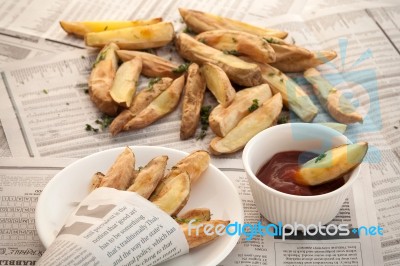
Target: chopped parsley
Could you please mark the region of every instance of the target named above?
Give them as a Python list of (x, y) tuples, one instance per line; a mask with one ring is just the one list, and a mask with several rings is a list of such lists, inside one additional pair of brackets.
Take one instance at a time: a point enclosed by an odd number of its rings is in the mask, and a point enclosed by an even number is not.
[(232, 36), (232, 41), (233, 43), (237, 43), (237, 39), (233, 37)]
[(48, 90), (46, 89), (44, 89), (42, 90), (44, 94), (48, 94)]
[(315, 159), (315, 163), (317, 163), (317, 162), (322, 160), (322, 159), (326, 157), (326, 155), (327, 154), (323, 153), (321, 154)]
[(208, 121), (211, 110), (212, 107), (209, 105), (205, 106), (202, 106), (201, 110), (200, 111), (200, 116), (201, 130), (200, 134), (197, 138), (199, 141), (199, 139), (203, 139), (206, 135), (209, 125), (209, 121)]
[(285, 113), (287, 114), (282, 114), (281, 112), (281, 114), (278, 118), (278, 119), (277, 123), (280, 124), (284, 124), (289, 122), (289, 114)]
[(92, 127), (90, 124), (86, 124), (85, 130), (88, 131), (92, 131), (96, 133), (100, 130), (97, 128)]
[(104, 31), (107, 31), (108, 27), (108, 26), (109, 25), (105, 26)]
[(161, 79), (160, 77), (155, 77), (157, 78), (152, 78), (150, 79), (147, 87), (150, 89), (152, 89), (154, 84), (158, 83)]
[(259, 108), (259, 104), (258, 99), (253, 99), (253, 103), (252, 104), (248, 109), (249, 112), (252, 112), (258, 109)]
[(81, 55), (81, 59), (85, 59), (87, 58), (83, 55)]
[(175, 73), (183, 73), (187, 71), (190, 64), (191, 63), (184, 63), (180, 65), (176, 68), (172, 69), (172, 72)]
[(206, 44), (206, 40), (203, 38), (197, 40), (200, 42)]
[(96, 60), (93, 64), (93, 68), (95, 68), (98, 63), (103, 60), (105, 60), (107, 52), (109, 48), (105, 49), (105, 50), (100, 52), (96, 59)]
[(186, 27), (183, 31), (185, 33), (192, 34), (196, 33), (189, 27)]
[(275, 73), (269, 73), (268, 76), (271, 77), (275, 75)]
[(102, 130), (106, 129), (112, 122), (114, 118), (107, 115), (104, 115), (100, 118), (102, 119), (97, 119), (96, 118), (95, 123), (101, 126)]
[(236, 50), (223, 50), (224, 55), (225, 54), (233, 55), (237, 56), (241, 54)]
[(275, 44), (279, 44), (279, 41), (278, 41), (271, 37), (272, 38), (263, 38), (263, 40), (269, 43)]

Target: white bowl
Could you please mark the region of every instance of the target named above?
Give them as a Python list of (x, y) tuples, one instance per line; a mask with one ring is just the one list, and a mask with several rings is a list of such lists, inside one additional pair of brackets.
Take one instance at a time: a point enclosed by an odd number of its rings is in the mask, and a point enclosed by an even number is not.
[(324, 194), (312, 196), (301, 196), (284, 193), (276, 190), (262, 183), (255, 175), (261, 167), (277, 153), (287, 151), (307, 151), (317, 153), (322, 153), (332, 148), (342, 144), (352, 143), (349, 139), (342, 134), (334, 130), (324, 126), (316, 124), (300, 123), (291, 123), (287, 124), (279, 125), (267, 129), (259, 133), (248, 142), (244, 149), (242, 157), (244, 166), (252, 193), (258, 210), (269, 221), (276, 224), (280, 222), (284, 224), (302, 224), (307, 225), (320, 223), (325, 224), (329, 222), (336, 216), (345, 200), (352, 185), (359, 175), (360, 170), (360, 166), (354, 169), (343, 186), (331, 192)]

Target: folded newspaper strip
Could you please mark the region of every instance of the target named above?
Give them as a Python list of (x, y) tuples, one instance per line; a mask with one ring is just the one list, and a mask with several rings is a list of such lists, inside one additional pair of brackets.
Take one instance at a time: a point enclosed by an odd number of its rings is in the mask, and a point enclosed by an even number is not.
[(40, 266), (55, 265), (154, 265), (188, 253), (189, 247), (184, 235), (177, 222), (168, 215), (146, 199), (133, 192), (121, 191), (110, 188), (98, 188), (86, 197), (72, 213), (54, 241), (46, 251), (36, 265)]

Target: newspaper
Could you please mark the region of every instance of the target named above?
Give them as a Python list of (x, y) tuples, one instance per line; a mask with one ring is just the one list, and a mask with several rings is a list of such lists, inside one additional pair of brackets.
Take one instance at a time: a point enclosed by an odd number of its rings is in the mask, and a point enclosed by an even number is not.
[[(400, 210), (397, 201), (399, 195), (399, 141), (397, 132), (400, 126), (397, 88), (399, 83), (399, 27), (400, 7), (393, 1), (361, 1), (350, 4), (345, 1), (256, 1), (252, 2), (210, 1), (119, 1), (115, 3), (92, 1), (59, 1), (22, 1), (4, 2), (0, 7), (0, 44), (7, 45), (9, 53), (1, 52), (1, 70), (0, 95), (9, 95), (0, 99), (0, 156), (5, 157), (33, 157), (31, 168), (23, 167), (25, 159), (1, 158), (1, 174), (0, 193), (2, 197), (21, 196), (32, 193), (32, 188), (24, 185), (18, 187), (10, 185), (10, 179), (23, 179), (35, 172), (39, 191), (51, 176), (74, 159), (107, 148), (128, 145), (159, 145), (189, 151), (207, 148), (212, 136), (210, 131), (204, 140), (193, 139), (186, 141), (179, 141), (180, 109), (148, 128), (111, 138), (107, 131), (97, 133), (85, 131), (85, 124), (93, 125), (101, 116), (85, 94), (87, 78), (94, 56), (93, 51), (84, 47), (81, 41), (66, 35), (59, 27), (58, 20), (123, 19), (135, 19), (161, 16), (166, 20), (172, 21), (178, 32), (185, 27), (179, 18), (178, 6), (207, 11), (258, 25), (285, 29), (290, 33), (288, 40), (311, 49), (333, 49), (338, 52), (338, 58), (320, 69), (324, 74), (328, 74), (340, 89), (346, 90), (368, 119), (363, 125), (349, 126), (346, 135), (353, 140), (367, 140), (372, 148), (359, 185), (355, 187), (333, 223), (347, 222), (353, 227), (381, 225), (384, 229), (384, 235), (344, 239), (295, 239), (285, 240), (268, 237), (259, 237), (246, 242), (243, 236), (236, 247), (221, 265), (297, 265), (301, 262), (327, 265), (328, 261), (350, 265), (396, 265), (400, 263), (399, 242), (399, 220)], [(213, 158), (213, 163), (219, 167), (235, 182), (243, 201), (246, 219), (250, 222), (265, 221), (256, 210), (240, 161), (240, 152), (222, 159)], [(16, 260), (36, 261), (43, 251), (36, 236), (33, 241), (13, 238), (1, 243), (0, 263)], [(332, 121), (319, 105), (320, 113), (314, 122)], [(34, 254), (21, 251), (14, 252), (12, 247), (26, 247), (38, 251)], [(309, 92), (310, 87), (295, 75), (296, 80)], [(361, 73), (358, 81), (351, 80), (351, 73)], [(142, 78), (140, 88), (146, 86), (147, 80)], [(2, 207), (17, 203), (2, 202)], [(9, 219), (4, 226), (13, 227)], [(5, 63), (28, 58), (33, 59), (9, 63)], [(10, 211), (1, 215), (14, 215)], [(211, 100), (206, 104), (216, 104)], [(47, 173), (46, 180), (41, 179)], [(347, 256), (348, 262), (342, 261)]]

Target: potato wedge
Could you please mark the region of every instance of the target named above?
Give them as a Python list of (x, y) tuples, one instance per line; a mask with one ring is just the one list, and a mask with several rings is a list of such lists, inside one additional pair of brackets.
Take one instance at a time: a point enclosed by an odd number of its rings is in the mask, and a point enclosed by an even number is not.
[(120, 29), (125, 28), (139, 26), (148, 25), (158, 23), (162, 21), (162, 18), (151, 18), (153, 19), (144, 20), (122, 21), (60, 21), (60, 25), (66, 33), (75, 35), (81, 38), (86, 34), (90, 32), (99, 32), (103, 31)]
[(212, 93), (220, 104), (224, 107), (229, 106), (235, 97), (236, 91), (232, 86), (227, 75), (219, 66), (209, 63), (205, 63), (201, 68), (202, 73), (205, 79), (207, 87)]
[(221, 29), (242, 31), (262, 36), (266, 35), (284, 39), (288, 33), (286, 32), (274, 29), (264, 28), (259, 27), (248, 24), (247, 23), (231, 19), (200, 11), (181, 8), (179, 8), (180, 15), (189, 28), (195, 32), (200, 33), (206, 31)]
[(122, 50), (118, 50), (117, 53), (118, 57), (124, 62), (132, 59), (137, 57), (141, 57), (143, 66), (141, 75), (142, 74), (147, 77), (165, 77), (176, 78), (180, 76), (180, 74), (173, 71), (173, 69), (177, 69), (178, 65), (163, 58), (149, 53), (136, 51)]
[(231, 104), (226, 108), (221, 105), (217, 105), (211, 112), (209, 116), (209, 125), (212, 131), (218, 136), (223, 137), (227, 135), (229, 131), (233, 129), (239, 122), (243, 118), (250, 113), (249, 107), (253, 104), (254, 99), (261, 103), (268, 99), (272, 97), (272, 93), (270, 87), (266, 84), (262, 84), (257, 86), (241, 90), (237, 92), (235, 97)]
[(136, 92), (136, 85), (139, 79), (142, 67), (142, 62), (140, 58), (135, 58), (131, 60), (123, 63), (118, 69), (115, 76), (113, 84), (110, 90), (110, 94), (114, 101), (118, 104), (123, 107), (130, 107), (134, 96)]
[(325, 183), (341, 177), (356, 167), (361, 163), (367, 152), (369, 143), (363, 142), (353, 144), (343, 145), (327, 151), (319, 156), (310, 160), (301, 166), (294, 178), (295, 182), (302, 185), (313, 186)]
[(186, 204), (190, 194), (190, 178), (188, 173), (183, 172), (174, 178), (169, 180), (165, 185), (161, 191), (154, 197), (149, 199), (152, 202), (165, 212), (171, 215), (176, 215)]
[(181, 160), (172, 167), (170, 172), (162, 179), (154, 191), (150, 198), (150, 200), (158, 196), (160, 192), (169, 181), (174, 178), (180, 174), (184, 172), (189, 174), (190, 179), (191, 183), (195, 182), (208, 167), (210, 160), (210, 156), (208, 152), (203, 150), (200, 150), (193, 152)]
[(182, 214), (178, 215), (175, 219), (179, 224), (191, 222), (189, 221), (194, 220), (197, 222), (209, 221), (211, 218), (211, 214), (210, 209), (206, 208), (195, 208), (197, 209), (193, 209), (189, 210)]
[(189, 67), (186, 81), (183, 99), (182, 108), (182, 113), (180, 131), (180, 139), (184, 140), (190, 138), (195, 134), (200, 118), (200, 112), (204, 97), (206, 87), (205, 80), (200, 72), (199, 67), (196, 63), (192, 63)]
[(282, 109), (282, 98), (279, 92), (271, 98), (262, 103), (260, 107), (245, 117), (224, 137), (215, 137), (211, 142), (209, 147), (212, 154), (216, 155), (232, 153), (237, 151), (243, 148), (249, 140), (259, 132), (273, 125), (276, 121)]
[(249, 33), (231, 30), (214, 30), (201, 33), (196, 36), (196, 40), (204, 43), (205, 44), (222, 51), (226, 53), (233, 54), (237, 53), (247, 56), (255, 61), (262, 63), (268, 63), (275, 62), (276, 58), (275, 53), (270, 44), (263, 38), (259, 36)]
[(99, 187), (100, 187), (100, 185), (104, 177), (104, 174), (100, 172), (95, 173), (92, 177), (92, 178), (89, 190), (90, 192)]
[(122, 49), (144, 49), (161, 47), (171, 42), (174, 36), (174, 31), (173, 24), (169, 22), (162, 22), (154, 24), (127, 28), (100, 32), (93, 32), (85, 34), (85, 45), (93, 47), (102, 47), (111, 42), (115, 42)]
[(246, 62), (232, 55), (226, 54), (220, 51), (195, 40), (195, 39), (184, 33), (180, 33), (177, 37), (175, 44), (178, 52), (183, 58), (201, 65), (208, 62), (219, 66), (226, 73), (230, 80), (240, 85), (247, 86), (255, 86), (261, 84), (261, 75), (259, 67), (255, 64)]
[[(189, 223), (180, 224), (180, 227), (183, 232), (188, 243), (190, 249), (194, 248), (209, 242), (217, 238), (220, 234), (224, 232), (225, 227), (231, 222), (226, 220), (209, 220), (211, 221), (200, 222), (202, 223), (187, 224)], [(212, 231), (206, 230), (210, 233), (205, 234), (205, 228), (212, 229)]]
[(329, 113), (335, 120), (341, 123), (348, 124), (359, 122), (363, 122), (362, 116), (357, 112), (355, 108), (349, 100), (342, 94), (340, 90), (336, 89), (330, 82), (323, 77), (319, 71), (314, 68), (311, 68), (304, 72), (304, 76), (308, 82), (312, 83), (313, 90), (319, 100), (321, 104)]
[(284, 74), (279, 70), (267, 64), (259, 64), (262, 74), (264, 81), (268, 83), (271, 87), (272, 91), (274, 94), (279, 92), (282, 96), (283, 102), (285, 106), (296, 114), (299, 118), (305, 122), (310, 122), (314, 119), (318, 112), (318, 109), (311, 100), (301, 87), (296, 84), (293, 80)]
[(135, 179), (135, 182), (126, 190), (129, 191), (135, 192), (147, 199), (148, 199), (162, 178), (163, 178), (168, 158), (168, 156), (157, 156), (150, 161), (144, 168), (140, 169)]
[[(285, 57), (282, 57), (275, 62), (270, 65), (284, 72), (302, 72), (308, 69), (308, 68), (312, 68), (325, 63), (334, 59), (337, 55), (336, 51), (331, 50), (322, 51), (312, 52), (312, 57), (308, 58), (305, 57), (301, 58), (295, 58), (299, 56), (294, 56), (289, 54)], [(286, 46), (280, 46), (281, 48)]]
[(101, 50), (97, 57), (88, 81), (89, 92), (90, 98), (100, 111), (106, 114), (111, 116), (115, 116), (118, 110), (118, 106), (113, 100), (110, 94), (110, 90), (112, 86), (117, 69), (118, 65), (118, 59), (115, 53), (119, 48), (116, 44), (110, 43)]
[(140, 112), (145, 108), (156, 98), (171, 85), (173, 79), (169, 78), (163, 78), (158, 80), (155, 84), (152, 84), (146, 88), (141, 90), (134, 98), (131, 105), (129, 109), (122, 111), (112, 122), (109, 127), (110, 133), (114, 136), (118, 134), (118, 133), (122, 131), (124, 126)]
[(347, 129), (347, 125), (346, 124), (331, 122), (325, 122), (321, 123), (317, 123), (319, 124), (333, 129), (343, 134), (346, 130)]
[(143, 128), (155, 122), (174, 110), (178, 104), (182, 90), (184, 86), (185, 77), (181, 75), (181, 77), (173, 81), (171, 85), (156, 98), (145, 108), (140, 112), (133, 118), (124, 126), (123, 130), (126, 131)]
[(113, 164), (109, 169), (101, 181), (100, 187), (109, 187), (114, 188), (120, 190), (126, 190), (129, 185), (132, 181), (135, 171), (134, 166), (135, 168), (135, 156), (132, 150), (127, 146), (124, 151), (119, 155)]

